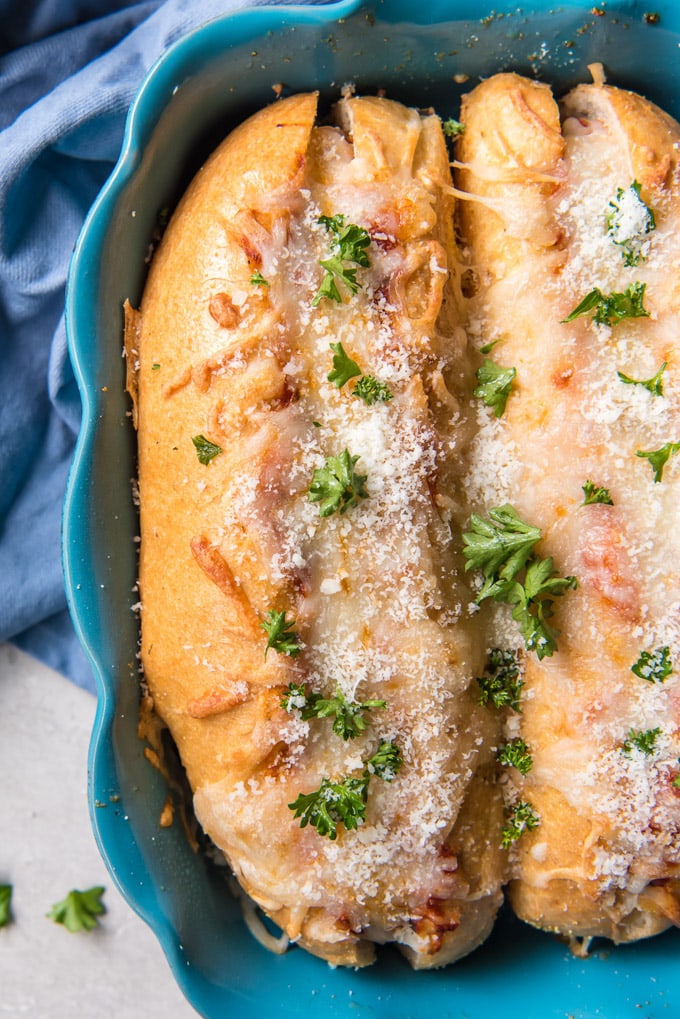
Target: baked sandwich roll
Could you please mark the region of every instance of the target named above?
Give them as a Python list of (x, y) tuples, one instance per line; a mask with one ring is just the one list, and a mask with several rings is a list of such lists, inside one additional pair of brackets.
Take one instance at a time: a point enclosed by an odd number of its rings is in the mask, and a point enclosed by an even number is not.
[(128, 330), (137, 358), (143, 667), (155, 708), (170, 729), (185, 766), (199, 823), (227, 858), (243, 888), (292, 940), (335, 964), (360, 966), (372, 961), (375, 942), (396, 942), (415, 967), (440, 966), (472, 950), (489, 932), (501, 898), (504, 858), (499, 842), (503, 801), (494, 774), (497, 719), (479, 705), (471, 687), (484, 662), (467, 611), (471, 599), (461, 558), (461, 530), (466, 514), (460, 483), (470, 428), (459, 405), (472, 373), (462, 327), (447, 153), (439, 120), (383, 99), (346, 97), (336, 107), (334, 125), (316, 126), (317, 97), (309, 93), (277, 102), (236, 129), (199, 173), (173, 216), (152, 264), (139, 315), (131, 313)]
[(468, 538), (467, 563), (479, 578), (482, 608), (491, 607), (489, 643), (522, 663), (515, 710), (506, 708), (506, 736), (502, 753), (508, 814), (506, 841), (515, 865), (509, 897), (520, 918), (579, 940), (601, 935), (621, 942), (648, 936), (680, 922), (680, 631), (680, 540), (676, 521), (680, 488), (679, 232), (678, 125), (643, 98), (597, 82), (574, 89), (558, 107), (548, 87), (506, 73), (483, 83), (466, 97), (461, 116), (466, 128), (457, 149), (462, 228), (476, 291), (470, 298), (470, 330), (479, 348), (496, 343), (478, 362), (476, 396), (479, 425), (467, 485), (478, 512), (507, 552), (494, 564), (480, 554), (478, 522)]

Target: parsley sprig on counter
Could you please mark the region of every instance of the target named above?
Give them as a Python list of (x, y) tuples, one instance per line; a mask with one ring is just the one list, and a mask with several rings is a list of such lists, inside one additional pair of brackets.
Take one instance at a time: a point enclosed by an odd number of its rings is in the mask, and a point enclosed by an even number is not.
[(64, 900), (55, 904), (47, 915), (51, 919), (56, 923), (64, 926), (73, 933), (85, 930), (89, 931), (98, 926), (100, 916), (106, 912), (105, 905), (101, 902), (104, 891), (103, 886), (96, 886), (83, 891), (75, 889), (70, 891)]
[(355, 276), (359, 267), (367, 268), (371, 265), (367, 250), (371, 243), (369, 235), (365, 229), (354, 224), (346, 224), (344, 215), (320, 216), (318, 220), (333, 237), (331, 257), (318, 261), (325, 273), (318, 291), (311, 304), (316, 307), (324, 297), (342, 304), (342, 296), (338, 286), (339, 281), (354, 295), (361, 288)]
[(624, 292), (613, 292), (607, 295), (603, 294), (599, 288), (595, 288), (585, 296), (582, 300), (562, 322), (568, 323), (581, 316), (594, 312), (593, 319), (595, 323), (613, 326), (622, 320), (630, 318), (649, 317), (649, 312), (645, 309), (643, 304), (646, 284), (636, 281), (628, 286)]
[(466, 561), (466, 569), (480, 570), (483, 576), (483, 585), (477, 599), (477, 604), (488, 598), (511, 605), (513, 618), (518, 624), (527, 649), (535, 651), (540, 660), (556, 652), (559, 633), (548, 621), (553, 614), (554, 598), (577, 586), (576, 578), (572, 576), (562, 578), (556, 575), (551, 557), (543, 559), (534, 554), (534, 548), (541, 537), (541, 531), (521, 519), (511, 505), (505, 504), (490, 510), (488, 520), (473, 514), (471, 518), (471, 529), (463, 534), (463, 554)]
[(0, 884), (0, 928), (9, 924), (12, 918), (11, 905), (12, 893), (13, 889), (11, 884)]

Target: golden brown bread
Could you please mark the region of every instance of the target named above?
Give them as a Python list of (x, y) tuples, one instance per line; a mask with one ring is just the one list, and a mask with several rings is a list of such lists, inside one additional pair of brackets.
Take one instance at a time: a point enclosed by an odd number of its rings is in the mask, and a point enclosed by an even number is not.
[[(459, 402), (469, 377), (454, 240), (448, 157), (439, 121), (386, 100), (346, 97), (336, 111), (337, 126), (315, 126), (317, 97), (309, 93), (275, 103), (235, 130), (202, 169), (171, 220), (151, 268), (139, 314), (129, 328), (137, 347), (143, 665), (152, 700), (179, 746), (201, 825), (227, 857), (243, 887), (292, 939), (335, 964), (361, 966), (372, 959), (374, 942), (395, 941), (417, 968), (444, 964), (471, 950), (489, 933), (500, 901), (505, 857), (498, 840), (503, 808), (492, 756), (498, 721), (479, 705), (470, 688), (483, 662), (467, 607), (471, 599), (460, 560), (460, 530), (467, 511), (458, 485), (469, 429)], [(355, 258), (357, 292), (336, 276), (340, 300), (319, 295), (333, 238), (348, 223), (366, 231), (368, 264)], [(342, 450), (361, 480), (344, 510), (325, 517), (310, 496), (311, 483)], [(366, 376), (387, 387), (389, 399), (368, 405), (353, 392), (356, 376), (339, 387), (329, 379), (338, 342)], [(344, 740), (329, 717), (306, 717), (302, 709), (317, 697), (340, 697), (367, 726)], [(300, 640), (294, 654), (268, 649), (263, 626), (280, 613)], [(337, 785), (323, 804), (334, 824), (330, 835), (312, 814), (297, 816), (296, 799), (330, 787)], [(337, 787), (353, 782), (357, 826), (336, 807)], [(375, 753), (392, 746), (404, 760), (396, 774), (375, 764)], [(200, 462), (193, 440), (219, 450), (207, 463)]]
[[(470, 302), (469, 327), (479, 346), (497, 339), (492, 358), (518, 373), (501, 420), (482, 410), (468, 482), (469, 494), (481, 512), (506, 501), (542, 532), (541, 555), (552, 555), (561, 573), (576, 576), (578, 588), (556, 602), (553, 623), (560, 631), (557, 653), (540, 661), (535, 653), (526, 654), (521, 713), (508, 713), (507, 733), (528, 743), (534, 764), (524, 777), (511, 768), (506, 788), (509, 803), (528, 801), (540, 822), (513, 844), (514, 876), (508, 895), (518, 915), (532, 924), (582, 939), (602, 935), (620, 942), (648, 936), (680, 921), (680, 798), (675, 784), (680, 750), (680, 696), (676, 671), (655, 680), (631, 670), (644, 654), (679, 661), (680, 550), (674, 535), (680, 473), (671, 458), (658, 478), (643, 453), (676, 441), (680, 430), (677, 341), (680, 309), (677, 280), (680, 183), (677, 170), (680, 127), (642, 97), (601, 84), (578, 86), (557, 105), (548, 86), (503, 74), (480, 85), (463, 102), (465, 133), (458, 147), (458, 188), (471, 194), (460, 210), (464, 239), (479, 287)], [(570, 317), (585, 297), (596, 292), (619, 303), (630, 287), (642, 287), (644, 311), (594, 322), (595, 309)], [(502, 608), (491, 622), (491, 641), (515, 641)], [(630, 251), (610, 233), (607, 214), (624, 223)], [(662, 394), (640, 384), (662, 369)], [(604, 496), (587, 505), (588, 482)], [(645, 205), (653, 210), (655, 225), (651, 230)]]
[[(128, 333), (137, 358), (141, 521), (142, 658), (154, 705), (178, 744), (201, 824), (227, 857), (243, 887), (295, 942), (338, 965), (370, 963), (376, 942), (395, 941), (416, 968), (443, 965), (473, 949), (490, 931), (507, 876), (516, 913), (532, 924), (578, 938), (634, 940), (680, 922), (680, 792), (674, 784), (680, 752), (680, 694), (674, 673), (652, 684), (630, 670), (640, 655), (665, 648), (678, 660), (679, 552), (673, 524), (680, 472), (671, 452), (658, 485), (643, 451), (678, 441), (678, 282), (678, 126), (643, 98), (600, 84), (578, 87), (558, 105), (548, 85), (503, 73), (486, 80), (464, 99), (453, 189), (439, 120), (383, 99), (345, 97), (322, 127), (312, 93), (276, 103), (237, 128), (202, 169), (181, 203), (154, 259), (139, 315), (129, 312)], [(554, 604), (559, 649), (543, 657), (526, 648), (506, 606), (476, 609), (463, 569), (461, 537), (471, 509), (482, 515), (505, 502), (542, 531), (541, 552), (579, 584)], [(653, 232), (635, 240), (640, 259), (629, 266), (606, 226), (610, 200), (634, 183), (656, 217)], [(513, 648), (521, 662), (521, 712), (480, 705), (477, 683), (490, 647)], [(648, 315), (603, 324), (570, 314), (592, 288), (614, 295), (641, 281)], [(368, 263), (350, 259), (357, 291), (336, 273), (339, 300), (323, 295), (324, 262), (340, 251), (334, 240), (349, 222), (366, 232)], [(344, 510), (324, 517), (310, 495), (317, 478), (343, 450), (355, 488)], [(515, 372), (507, 405), (499, 416), (471, 394), (490, 343), (495, 364)], [(338, 735), (330, 718), (304, 714), (313, 697), (340, 698), (369, 725), (349, 740)], [(332, 839), (292, 807), (331, 780)], [(518, 801), (531, 805), (539, 824), (502, 849), (501, 832)], [(300, 644), (294, 654), (265, 651), (272, 612), (289, 622)], [(534, 762), (526, 775), (497, 762), (499, 747), (519, 739), (527, 742)], [(346, 779), (360, 792), (357, 828), (334, 807)], [(389, 399), (368, 406), (353, 393), (358, 375), (387, 386)], [(387, 745), (397, 747), (405, 763), (385, 780), (369, 762)], [(340, 345), (357, 371), (339, 386), (330, 377)], [(620, 378), (650, 378), (663, 363), (664, 398)], [(590, 482), (613, 495), (612, 504), (583, 505)], [(468, 269), (463, 277), (454, 235), (453, 197)], [(631, 737), (659, 729), (649, 754)]]

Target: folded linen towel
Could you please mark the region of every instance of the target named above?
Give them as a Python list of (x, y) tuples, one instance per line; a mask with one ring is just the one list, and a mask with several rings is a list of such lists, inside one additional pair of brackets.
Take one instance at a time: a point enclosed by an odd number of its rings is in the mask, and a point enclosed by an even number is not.
[(29, 0), (0, 0), (0, 641), (11, 641), (89, 690), (95, 689), (91, 670), (79, 646), (66, 609), (60, 554), (61, 504), (80, 419), (80, 403), (67, 352), (63, 313), (65, 284), (72, 249), (88, 209), (115, 164), (120, 149), (128, 107), (146, 72), (165, 48), (183, 34), (206, 21), (246, 5), (242, 0)]

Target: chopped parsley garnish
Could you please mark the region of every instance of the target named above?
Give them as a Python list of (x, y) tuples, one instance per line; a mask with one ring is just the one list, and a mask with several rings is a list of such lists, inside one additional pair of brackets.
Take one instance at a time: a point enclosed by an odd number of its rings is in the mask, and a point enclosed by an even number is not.
[(631, 667), (631, 671), (641, 679), (654, 683), (663, 683), (673, 671), (673, 666), (669, 646), (662, 646), (650, 651), (643, 651), (635, 664)]
[(480, 569), (485, 580), (477, 599), (477, 604), (490, 597), (499, 602), (511, 605), (513, 618), (518, 624), (528, 650), (535, 650), (539, 660), (556, 652), (559, 632), (547, 622), (553, 614), (553, 599), (578, 585), (574, 576), (562, 578), (556, 575), (551, 557), (542, 559), (532, 553), (541, 535), (540, 530), (522, 521), (512, 506), (506, 504), (489, 511), (488, 521), (472, 514), (470, 531), (463, 534), (465, 569)]
[(350, 508), (356, 505), (360, 499), (369, 497), (365, 485), (368, 476), (355, 473), (354, 468), (359, 456), (350, 454), (346, 448), (339, 456), (328, 456), (323, 467), (315, 469), (309, 492), (309, 501), (319, 503), (320, 516), (327, 517), (336, 512), (343, 514)]
[(99, 921), (98, 917), (105, 913), (106, 909), (101, 900), (105, 889), (99, 885), (83, 891), (77, 890), (70, 891), (64, 900), (53, 905), (47, 916), (55, 922), (64, 926), (73, 933), (85, 930), (89, 931), (98, 926)]
[(12, 918), (11, 908), (12, 888), (11, 884), (0, 884), (0, 928), (9, 924)]
[(371, 723), (365, 716), (366, 711), (385, 709), (386, 701), (378, 699), (370, 699), (363, 702), (349, 701), (339, 689), (333, 697), (327, 698), (317, 692), (308, 693), (304, 685), (291, 683), (282, 701), (282, 706), (289, 711), (296, 709), (300, 711), (301, 719), (306, 720), (313, 718), (333, 718), (332, 730), (346, 740), (355, 738), (365, 731)]
[(249, 281), (252, 285), (269, 287), (269, 282), (264, 277), (260, 271), (256, 269), (252, 274)]
[(403, 761), (399, 747), (392, 741), (381, 740), (377, 751), (370, 757), (366, 763), (368, 774), (374, 774), (385, 781), (392, 782), (401, 768)]
[(493, 594), (493, 589), (499, 580), (512, 580), (525, 565), (541, 535), (540, 529), (523, 522), (511, 505), (506, 504), (490, 510), (488, 520), (473, 513), (471, 517), (471, 530), (462, 534), (467, 569), (477, 569), (483, 572), (485, 583), (477, 601)]
[(663, 384), (662, 377), (667, 365), (667, 361), (663, 363), (654, 376), (646, 380), (640, 380), (630, 377), (622, 372), (617, 371), (618, 378), (622, 383), (632, 385), (642, 386), (654, 396), (663, 396)]
[(621, 751), (628, 757), (634, 748), (641, 752), (646, 756), (651, 756), (656, 748), (657, 740), (661, 733), (661, 729), (658, 727), (652, 729), (640, 730), (630, 729), (624, 742), (621, 747)]
[(641, 184), (635, 179), (628, 189), (618, 188), (615, 198), (609, 202), (609, 210), (605, 216), (607, 232), (615, 245), (621, 246), (621, 254), (626, 267), (636, 267), (644, 257), (642, 250), (644, 236), (654, 230), (656, 225), (653, 212), (640, 198)]
[(294, 630), (295, 620), (286, 620), (284, 611), (269, 610), (264, 621), (259, 625), (267, 634), (268, 638), (264, 654), (265, 659), (270, 648), (289, 657), (297, 657), (301, 650), (300, 638)]
[[(672, 785), (675, 788), (680, 788), (680, 774), (677, 774), (673, 780)], [(678, 758), (678, 764), (680, 764), (680, 758)]]
[(526, 801), (519, 800), (511, 809), (507, 818), (507, 823), (502, 829), (502, 848), (507, 848), (515, 841), (519, 839), (524, 832), (536, 829), (540, 823), (540, 819), (531, 804)]
[(212, 442), (200, 433), (192, 438), (199, 462), (204, 465), (208, 465), (214, 458), (223, 452), (223, 448)]
[(449, 138), (454, 138), (462, 135), (465, 131), (465, 125), (454, 118), (449, 118), (442, 122), (442, 129), (445, 136)]
[(649, 451), (637, 450), (635, 455), (639, 457), (648, 459), (653, 470), (655, 483), (661, 482), (664, 468), (671, 456), (677, 454), (680, 450), (680, 442), (668, 442), (658, 449)]
[(476, 679), (480, 689), (479, 702), (482, 706), (490, 703), (497, 708), (509, 707), (515, 711), (520, 712), (520, 697), (523, 681), (520, 677), (520, 671), (517, 653), (511, 649), (492, 648), (489, 653), (488, 660), (483, 676)]
[(486, 355), (490, 353), (494, 348), (498, 344), (502, 342), (502, 338), (497, 338), (484, 345), (479, 348), (481, 353)]
[(300, 794), (294, 802), (288, 804), (289, 809), (293, 810), (295, 819), (301, 818), (300, 827), (304, 828), (309, 824), (316, 828), (318, 834), (329, 837), (333, 842), (337, 837), (337, 823), (343, 823), (346, 829), (356, 829), (365, 818), (369, 784), (372, 774), (388, 782), (393, 781), (403, 762), (398, 746), (390, 741), (381, 740), (378, 750), (368, 761), (361, 777), (346, 776), (336, 783), (324, 776), (318, 789), (310, 793)]
[(515, 368), (503, 368), (487, 357), (481, 367), (476, 370), (476, 377), (479, 384), (473, 391), (473, 395), (483, 400), (485, 404), (493, 409), (496, 417), (500, 418), (503, 414), (517, 373)]
[(533, 763), (532, 755), (526, 742), (522, 739), (518, 737), (505, 744), (499, 749), (497, 757), (500, 764), (516, 768), (523, 775), (525, 775), (531, 770)]
[(300, 818), (300, 827), (305, 828), (308, 824), (315, 828), (320, 836), (327, 836), (334, 842), (337, 837), (337, 823), (343, 823), (346, 829), (356, 829), (365, 818), (369, 778), (365, 773), (360, 779), (347, 776), (338, 782), (333, 782), (324, 776), (318, 789), (310, 793), (301, 793), (294, 802), (288, 804), (289, 808), (294, 811), (294, 818)]
[(612, 498), (608, 489), (597, 485), (588, 479), (582, 487), (584, 494), (584, 499), (581, 505), (585, 506), (595, 504), (614, 505)]
[(372, 405), (378, 402), (387, 402), (394, 397), (388, 386), (382, 381), (370, 375), (363, 375), (358, 380), (354, 386), (352, 392), (354, 396), (359, 397), (368, 405)]
[(363, 375), (358, 363), (350, 358), (345, 351), (341, 342), (329, 344), (333, 354), (333, 368), (326, 378), (340, 389), (352, 378), (360, 376), (352, 390), (352, 395), (359, 397), (369, 406), (377, 402), (388, 402), (393, 395), (385, 383), (370, 375)]
[(562, 322), (567, 323), (592, 311), (596, 312), (593, 317), (595, 323), (613, 326), (623, 320), (628, 318), (649, 317), (649, 312), (644, 308), (643, 303), (646, 284), (636, 281), (628, 286), (623, 293), (613, 292), (608, 295), (604, 295), (599, 288), (595, 288), (588, 294), (584, 298)]
[(330, 347), (333, 353), (333, 364), (331, 372), (327, 376), (328, 381), (334, 383), (338, 389), (343, 387), (351, 378), (362, 375), (360, 367), (354, 360), (349, 357), (345, 351), (341, 342), (336, 343), (331, 343)]
[(151, 367), (152, 367), (152, 371), (156, 371), (160, 369), (161, 365), (157, 362), (154, 362)]
[(317, 306), (324, 297), (339, 303), (343, 302), (337, 281), (339, 281), (354, 295), (360, 286), (356, 278), (357, 267), (370, 267), (370, 261), (366, 249), (371, 245), (370, 237), (366, 230), (354, 224), (345, 224), (345, 218), (342, 214), (331, 217), (321, 216), (318, 221), (334, 236), (331, 257), (318, 261), (325, 273), (319, 289), (312, 302), (313, 306)]

